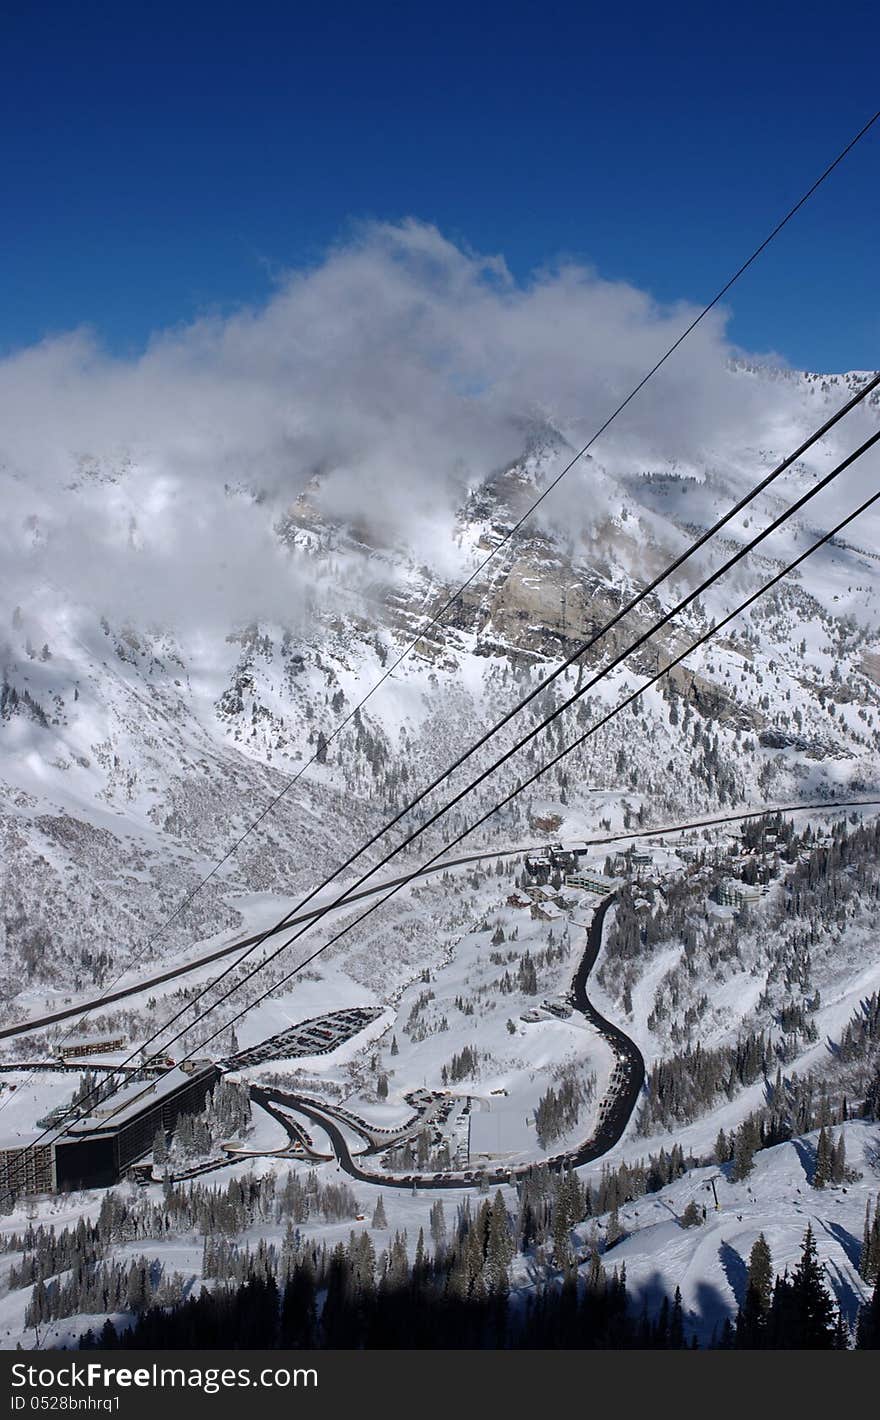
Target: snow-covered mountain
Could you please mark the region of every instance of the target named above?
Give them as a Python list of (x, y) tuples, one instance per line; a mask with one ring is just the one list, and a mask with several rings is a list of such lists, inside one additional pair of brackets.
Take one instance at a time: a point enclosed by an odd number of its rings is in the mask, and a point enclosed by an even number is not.
[[(141, 535), (134, 503), (152, 483), (132, 459), (95, 453), (59, 474), (53, 505), (23, 519), (18, 536), (32, 548), (31, 577), (5, 590), (12, 607), (0, 636), (3, 675), (0, 766), (3, 853), (0, 961), (4, 1002), (20, 1011), (26, 991), (83, 991), (136, 954), (199, 878), (317, 751), (317, 760), (210, 882), (149, 948), (150, 960), (241, 923), (240, 901), (248, 893), (293, 896), (311, 886), (563, 658), (863, 382), (863, 374), (825, 377), (774, 372), (740, 363), (726, 370), (730, 398), (773, 411), (738, 444), (726, 431), (701, 459), (652, 458), (622, 437), (580, 461), (328, 747), (334, 730), (579, 447), (579, 429), (534, 418), (521, 426), (522, 455), (469, 486), (410, 541), (385, 515), (394, 488), (377, 488), (376, 515), (340, 516), (332, 473), (317, 463), (294, 497), (267, 496), (246, 472), (217, 492), (227, 524), (240, 518), (243, 539), (258, 525), (276, 600), (271, 614), (252, 617), (251, 587), (241, 588), (241, 615), (198, 619), (184, 603), (137, 619), (127, 587), (162, 572)], [(745, 806), (877, 789), (880, 760), (880, 517), (856, 525), (483, 828), (474, 842), (519, 843), (541, 835), (577, 837), (611, 823), (674, 821), (698, 807)], [(482, 787), (473, 810), (457, 809), (425, 839), (425, 857), (616, 701), (862, 497), (877, 479), (870, 455)], [(596, 646), (500, 738), (504, 745), (617, 651), (876, 426), (880, 406), (876, 394), (728, 528), (696, 563)], [(117, 585), (90, 599), (68, 594), (55, 573), (58, 539), (109, 508)], [(464, 770), (425, 803), (423, 814), (466, 781)], [(19, 475), (6, 470), (17, 506), (27, 506)]]

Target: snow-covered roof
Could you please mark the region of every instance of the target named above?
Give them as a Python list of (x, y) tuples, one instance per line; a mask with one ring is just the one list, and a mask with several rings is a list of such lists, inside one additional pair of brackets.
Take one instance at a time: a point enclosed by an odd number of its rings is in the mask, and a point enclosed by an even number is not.
[(40, 1119), (49, 1116), (53, 1110), (68, 1107), (78, 1078), (72, 1074), (45, 1071), (35, 1072), (33, 1076), (9, 1071), (0, 1082), (0, 1149), (13, 1149), (28, 1145), (46, 1131), (36, 1123)]
[(206, 1066), (199, 1069), (187, 1071), (180, 1067), (175, 1067), (156, 1079), (148, 1081), (141, 1080), (125, 1086), (108, 1099), (105, 1105), (99, 1105), (92, 1114), (78, 1121), (67, 1132), (77, 1134), (118, 1127), (130, 1121), (144, 1110), (161, 1103), (164, 1099), (203, 1074), (210, 1067)]
[(621, 880), (607, 876), (601, 872), (588, 868), (580, 868), (569, 875), (567, 881), (570, 885), (575, 886), (588, 882), (600, 890), (612, 891), (620, 886)]
[(501, 1155), (518, 1153), (529, 1147), (534, 1138), (534, 1131), (526, 1122), (526, 1117), (522, 1109), (507, 1108), (471, 1112), (469, 1130), (469, 1156), (471, 1160), (478, 1156), (495, 1157)]

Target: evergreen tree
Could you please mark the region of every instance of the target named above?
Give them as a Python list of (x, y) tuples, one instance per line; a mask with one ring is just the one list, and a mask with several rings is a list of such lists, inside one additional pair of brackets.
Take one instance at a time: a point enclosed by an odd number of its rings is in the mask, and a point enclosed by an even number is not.
[(684, 1334), (682, 1304), (680, 1288), (676, 1286), (671, 1317), (669, 1327), (669, 1335), (668, 1344), (671, 1349), (682, 1349), (684, 1345)]
[(862, 1245), (859, 1261), (859, 1274), (866, 1281), (875, 1280), (880, 1274), (880, 1198), (878, 1198), (872, 1221), (870, 1197), (866, 1204), (866, 1211)]
[(836, 1185), (842, 1185), (846, 1180), (845, 1140), (843, 1130), (841, 1130), (837, 1140), (832, 1149), (830, 1176), (831, 1182)]
[(748, 1289), (754, 1297), (757, 1310), (765, 1317), (768, 1313), (771, 1305), (773, 1280), (771, 1251), (762, 1231), (751, 1249), (748, 1272)]
[(610, 1214), (606, 1229), (606, 1247), (610, 1247), (622, 1237), (623, 1231), (619, 1217), (618, 1207), (615, 1205)]
[(430, 1212), (430, 1228), (435, 1254), (441, 1253), (446, 1248), (446, 1228), (445, 1215), (442, 1200), (438, 1199), (432, 1206)]
[(570, 1230), (566, 1210), (558, 1205), (554, 1208), (552, 1229), (553, 1235), (553, 1255), (556, 1266), (563, 1271), (567, 1269), (571, 1260)]
[(757, 1143), (754, 1127), (751, 1120), (745, 1120), (736, 1131), (733, 1153), (733, 1160), (730, 1178), (735, 1182), (744, 1181), (751, 1173), (754, 1166), (754, 1155)]
[(736, 1346), (754, 1349), (763, 1346), (766, 1341), (767, 1320), (771, 1307), (773, 1291), (772, 1256), (763, 1231), (753, 1245), (750, 1254), (745, 1299), (736, 1319)]
[(775, 1348), (794, 1349), (834, 1349), (837, 1331), (835, 1306), (824, 1284), (812, 1228), (808, 1224), (800, 1260), (791, 1278), (777, 1278), (769, 1325), (770, 1345)]
[(515, 1244), (502, 1194), (499, 1189), (496, 1193), (489, 1215), (486, 1245), (486, 1265), (487, 1279), (495, 1293), (506, 1292), (508, 1284), (508, 1271), (515, 1252)]
[(832, 1171), (832, 1152), (826, 1128), (822, 1127), (819, 1133), (812, 1182), (812, 1186), (817, 1189), (822, 1189), (831, 1181)]
[(857, 1349), (880, 1349), (880, 1276), (875, 1282), (871, 1301), (860, 1309), (858, 1321), (856, 1343)]
[(371, 1225), (372, 1229), (386, 1229), (388, 1225), (382, 1194), (380, 1194), (377, 1199), (372, 1218)]
[(411, 1276), (412, 1283), (417, 1285), (423, 1281), (427, 1273), (425, 1242), (424, 1237), (424, 1230), (420, 1226)]
[(670, 1310), (668, 1296), (664, 1295), (661, 1304), (658, 1316), (653, 1329), (652, 1340), (654, 1347), (661, 1349), (669, 1348)]
[(315, 1273), (311, 1258), (307, 1252), (290, 1275), (285, 1286), (280, 1319), (280, 1346), (287, 1348), (308, 1348), (314, 1345), (316, 1328)]

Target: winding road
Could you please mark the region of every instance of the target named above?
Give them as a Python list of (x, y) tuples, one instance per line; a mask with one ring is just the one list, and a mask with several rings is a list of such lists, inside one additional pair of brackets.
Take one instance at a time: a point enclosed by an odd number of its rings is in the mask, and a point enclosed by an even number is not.
[[(244, 953), (251, 947), (293, 926), (311, 921), (324, 911), (323, 905), (290, 917), (267, 930), (219, 947), (208, 953), (125, 986), (27, 1020), (0, 1027), (0, 1040), (36, 1031), (65, 1020), (81, 1017), (115, 1002), (149, 990), (238, 952)], [(879, 807), (880, 799), (854, 799), (850, 800), (813, 801), (786, 805), (766, 805), (757, 809), (658, 827), (649, 827), (575, 841), (570, 846), (578, 853), (587, 849), (641, 838), (666, 836), (697, 828), (717, 826), (775, 813), (815, 812), (852, 807)], [(346, 895), (338, 910), (411, 881), (482, 861), (544, 851), (547, 843), (502, 849), (493, 848), (420, 868)]]
[[(605, 919), (615, 897), (611, 895), (601, 901), (590, 926), (585, 950), (572, 982), (570, 1001), (609, 1042), (623, 1066), (623, 1076), (593, 1136), (578, 1147), (539, 1161), (553, 1169), (575, 1167), (595, 1161), (610, 1151), (623, 1135), (641, 1092), (645, 1074), (644, 1059), (636, 1044), (618, 1027), (599, 1013), (587, 995), (586, 984), (600, 952)], [(489, 1183), (509, 1182), (528, 1173), (534, 1164), (482, 1168), (452, 1173), (394, 1175), (365, 1170), (358, 1165), (331, 1111), (325, 1111), (312, 1098), (274, 1088), (260, 1087), (261, 1103), (275, 1102), (306, 1116), (323, 1129), (332, 1144), (338, 1163), (345, 1173), (359, 1181), (390, 1188), (469, 1189), (484, 1178)]]

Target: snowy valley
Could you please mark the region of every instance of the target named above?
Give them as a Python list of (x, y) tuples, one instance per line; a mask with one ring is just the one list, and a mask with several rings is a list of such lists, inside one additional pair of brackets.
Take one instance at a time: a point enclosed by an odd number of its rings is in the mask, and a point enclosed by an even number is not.
[[(54, 505), (21, 521), (35, 556), (30, 584), (15, 587), (1, 636), (0, 1125), (6, 1151), (26, 1147), (39, 1123), (103, 1080), (163, 1092), (191, 1055), (206, 1071), (197, 1102), (165, 1115), (115, 1185), (7, 1191), (0, 1319), (7, 1345), (69, 1341), (113, 1315), (119, 1325), (227, 1282), (308, 1273), (322, 1296), (331, 1255), (373, 1279), (425, 1268), (428, 1251), (468, 1298), (510, 1288), (512, 1325), (538, 1303), (544, 1282), (582, 1275), (613, 1314), (612, 1271), (625, 1263), (630, 1311), (654, 1317), (679, 1285), (681, 1337), (716, 1344), (745, 1300), (748, 1253), (763, 1232), (777, 1271), (795, 1267), (809, 1220), (848, 1336), (870, 1296), (879, 1257), (861, 1239), (880, 1192), (877, 1112), (880, 854), (880, 519), (867, 517), (475, 829), (468, 827), (657, 671), (833, 521), (859, 481), (820, 499), (597, 684), (600, 670), (841, 455), (836, 438), (814, 450), (711, 544), (384, 835), (382, 826), (553, 670), (867, 377), (797, 375), (731, 362), (724, 375), (731, 398), (770, 410), (759, 436), (684, 462), (616, 443), (572, 469), (560, 502), (518, 528), (523, 511), (579, 446), (576, 427), (529, 420), (518, 456), (466, 487), (433, 525), (431, 547), (334, 511), (333, 478), (317, 470), (282, 504), (244, 476), (217, 492), (225, 514), (255, 524), (294, 591), (289, 613), (231, 622), (134, 618), (125, 594), (90, 605), (56, 584), (50, 552), (64, 525), (109, 504), (135, 564), (141, 551), (136, 502), (144, 477), (126, 460), (89, 458), (57, 483)], [(322, 908), (378, 864), (372, 889), (435, 858), (434, 870), (382, 899), (338, 905), (281, 951), (274, 935), (248, 953), (245, 939), (289, 915), (374, 834), (378, 841), (315, 900)], [(565, 698), (586, 686), (584, 697), (386, 866), (384, 856)], [(821, 1128), (825, 1149), (846, 1140), (834, 1176), (815, 1182)], [(601, 1141), (631, 1086), (638, 1096), (610, 1150)], [(594, 941), (585, 1011), (572, 985)], [(880, 417), (876, 394), (852, 418), (864, 434)], [(422, 639), (418, 634), (471, 572), (475, 578)], [(81, 1262), (91, 1280), (79, 1294), (63, 1280)]]

